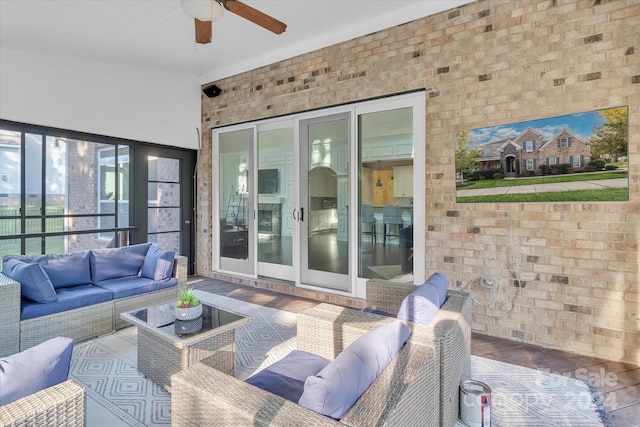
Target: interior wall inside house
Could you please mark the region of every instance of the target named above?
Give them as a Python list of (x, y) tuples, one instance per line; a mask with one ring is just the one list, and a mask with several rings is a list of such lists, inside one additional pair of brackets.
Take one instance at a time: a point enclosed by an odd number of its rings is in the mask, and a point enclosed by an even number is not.
[[(218, 98), (202, 100), (204, 140), (210, 140), (211, 127), (275, 116), (426, 88), (426, 174), (424, 187), (413, 190), (426, 193), (426, 255), (423, 261), (427, 275), (438, 270), (448, 275), (451, 287), (473, 292), (473, 329), (482, 333), (583, 354), (640, 363), (640, 273), (640, 41), (637, 30), (640, 11), (636, 0), (604, 1), (484, 0), (316, 51), (215, 82), (228, 90)], [(619, 106), (628, 106), (629, 180), (629, 202), (457, 203), (454, 148), (455, 132)], [(211, 217), (211, 146), (207, 146), (200, 167), (198, 212), (203, 224)], [(209, 223), (198, 232), (199, 274), (211, 273), (212, 245)], [(480, 286), (481, 277), (492, 277), (495, 289)]]
[(201, 86), (197, 75), (174, 73), (30, 53), (5, 50), (0, 51), (0, 118), (7, 120), (166, 145), (193, 149), (199, 147), (196, 129), (200, 127), (200, 108)]

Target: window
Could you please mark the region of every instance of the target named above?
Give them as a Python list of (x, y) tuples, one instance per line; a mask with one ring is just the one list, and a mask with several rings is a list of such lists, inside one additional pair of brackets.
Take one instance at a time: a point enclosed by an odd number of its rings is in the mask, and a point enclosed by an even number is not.
[(557, 163), (558, 158), (556, 157), (549, 157), (548, 160), (548, 165), (556, 165)]
[[(116, 146), (100, 148), (98, 152), (99, 175), (98, 191), (99, 197), (98, 214), (112, 214), (113, 216), (103, 216), (99, 217), (99, 229), (116, 227), (115, 213), (116, 211), (116, 196), (118, 201), (117, 203), (118, 217), (117, 227), (129, 226), (129, 146), (118, 146), (117, 169), (116, 166)], [(99, 234), (99, 238), (112, 240), (114, 236), (114, 232), (104, 232)]]
[(527, 159), (526, 162), (526, 170), (533, 171), (531, 170), (535, 170), (535, 163), (534, 159)]
[(532, 152), (534, 149), (534, 141), (530, 140), (525, 142), (525, 151), (528, 152)]
[(487, 157), (491, 156), (491, 150), (490, 148), (486, 148), (484, 152), (484, 156)]
[(0, 254), (40, 254), (63, 253), (96, 248), (106, 246), (115, 233), (102, 231), (107, 228), (128, 226), (129, 170), (128, 145), (118, 146), (104, 138), (80, 135), (76, 138), (60, 135), (60, 131), (0, 121), (0, 147), (0, 167), (6, 179), (0, 179), (0, 193), (7, 195), (0, 210)]
[(571, 156), (571, 162), (572, 166), (576, 167), (580, 167), (583, 166), (582, 163), (582, 156), (578, 155), (574, 155), (576, 156)]
[(561, 138), (559, 138), (558, 143), (558, 147), (561, 148), (568, 148), (569, 146), (569, 138), (565, 137)]

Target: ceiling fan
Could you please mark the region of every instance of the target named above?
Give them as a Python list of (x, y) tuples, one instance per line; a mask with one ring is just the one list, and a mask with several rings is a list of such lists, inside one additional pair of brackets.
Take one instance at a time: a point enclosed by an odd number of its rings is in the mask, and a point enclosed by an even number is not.
[(282, 34), (286, 29), (286, 24), (252, 7), (245, 4), (238, 0), (181, 0), (181, 5), (184, 11), (190, 16), (194, 18), (195, 24), (195, 29), (196, 43), (205, 44), (210, 43), (212, 39), (212, 22), (218, 19), (222, 16), (224, 9), (250, 21), (276, 34)]

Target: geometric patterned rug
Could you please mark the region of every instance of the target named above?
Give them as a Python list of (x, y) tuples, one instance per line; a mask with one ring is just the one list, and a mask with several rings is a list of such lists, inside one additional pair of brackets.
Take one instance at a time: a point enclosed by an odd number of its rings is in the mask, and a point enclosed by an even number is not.
[[(70, 377), (87, 388), (87, 427), (153, 426), (171, 425), (170, 394), (138, 373), (136, 357), (137, 328), (129, 327), (99, 338), (76, 344), (73, 353)], [(491, 388), (491, 427), (510, 426), (612, 426), (597, 389), (586, 382), (542, 371), (472, 356), (471, 378), (484, 382)], [(296, 314), (277, 310), (217, 295), (196, 291), (202, 300), (252, 317), (252, 322), (236, 330), (236, 377), (243, 379), (283, 357), (295, 348)], [(458, 421), (457, 426), (464, 427), (463, 423)]]
[[(75, 344), (69, 376), (87, 388), (88, 427), (150, 426), (171, 425), (170, 394), (137, 372), (137, 327), (127, 327), (112, 334)], [(236, 349), (235, 376), (243, 380), (264, 366), (268, 366), (295, 348), (296, 314), (286, 312), (200, 291), (195, 292), (201, 300), (252, 317), (251, 322), (236, 329)]]

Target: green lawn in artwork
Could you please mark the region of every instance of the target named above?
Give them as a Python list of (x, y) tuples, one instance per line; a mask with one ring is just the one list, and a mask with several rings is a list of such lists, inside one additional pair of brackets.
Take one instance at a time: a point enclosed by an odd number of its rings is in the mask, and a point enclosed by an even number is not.
[(548, 176), (528, 178), (500, 179), (493, 179), (473, 181), (465, 185), (458, 186), (458, 189), (463, 190), (505, 187), (512, 187), (526, 185), (534, 185), (554, 183), (573, 182), (599, 180), (626, 178), (628, 175), (627, 171), (611, 171), (607, 172), (590, 173), (576, 174), (571, 174), (556, 176)]
[(459, 203), (473, 203), (492, 202), (496, 203), (507, 202), (586, 202), (609, 201), (629, 201), (628, 188), (609, 188), (607, 189), (583, 190), (557, 192), (523, 193), (479, 196), (468, 196), (458, 197), (456, 201)]

